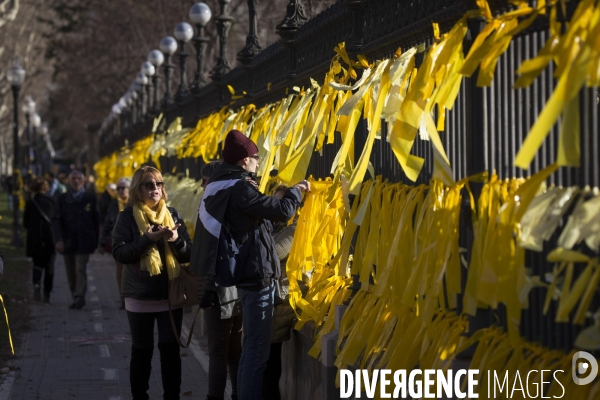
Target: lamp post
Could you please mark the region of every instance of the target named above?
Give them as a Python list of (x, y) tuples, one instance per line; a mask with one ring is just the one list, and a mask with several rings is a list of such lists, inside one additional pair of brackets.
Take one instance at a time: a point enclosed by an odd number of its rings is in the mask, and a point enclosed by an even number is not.
[(47, 163), (47, 150), (44, 145), (47, 141), (48, 132), (48, 128), (47, 123), (43, 123), (40, 129), (40, 134), (38, 139), (36, 143), (37, 154), (36, 161), (38, 172), (39, 175), (44, 175), (48, 171), (46, 167)]
[(35, 101), (30, 97), (32, 96), (27, 95), (24, 100), (22, 106), (22, 110), (25, 115), (26, 119), (26, 129), (27, 151), (24, 155), (24, 166), (27, 171), (29, 168), (30, 162), (30, 154), (31, 132), (31, 116), (35, 114), (36, 109), (36, 105)]
[(170, 59), (177, 49), (177, 43), (175, 39), (170, 36), (165, 36), (161, 41), (159, 47), (161, 51), (164, 55), (165, 62), (163, 67), (165, 75), (165, 95), (162, 102), (162, 107), (167, 108), (172, 102), (170, 87), (171, 74), (173, 69), (174, 69), (174, 65), (170, 63)]
[(159, 82), (160, 78), (158, 72), (158, 68), (162, 65), (164, 61), (164, 57), (163, 53), (159, 50), (156, 49), (149, 52), (147, 60), (152, 64), (155, 69), (155, 73), (152, 77), (153, 91), (152, 112), (155, 116), (158, 112), (158, 100)]
[(35, 145), (37, 138), (37, 128), (39, 128), (41, 124), (41, 117), (36, 113), (31, 116), (31, 120), (32, 134), (30, 139), (28, 142), (28, 148), (29, 152), (28, 157), (29, 161), (29, 166), (33, 171), (34, 175), (39, 173), (36, 168), (36, 162), (37, 164), (36, 155), (36, 150)]
[(22, 247), (23, 243), (20, 234), (19, 209), (20, 198), (19, 197), (19, 159), (18, 116), (18, 102), (19, 92), (25, 78), (26, 72), (15, 58), (13, 66), (9, 68), (6, 75), (13, 92), (14, 109), (13, 136), (13, 170), (12, 185), (13, 223), (13, 228), (11, 244), (18, 247)]
[(210, 21), (212, 14), (210, 8), (205, 3), (199, 2), (190, 7), (189, 18), (195, 25), (197, 29), (197, 36), (193, 39), (196, 52), (196, 71), (194, 81), (191, 86), (191, 89), (193, 93), (197, 94), (201, 88), (207, 83), (204, 76), (203, 63), (204, 52), (209, 39), (203, 36), (206, 24)]
[(156, 71), (154, 66), (150, 61), (145, 61), (141, 67), (141, 73), (147, 77), (147, 84), (145, 85), (146, 91), (146, 114), (148, 115), (153, 112), (153, 107), (152, 100), (151, 89), (153, 85), (151, 82), (151, 78), (154, 76)]
[(139, 89), (136, 86), (137, 82), (136, 84), (135, 80), (129, 90), (132, 101), (133, 118), (133, 125), (137, 124), (140, 120), (140, 116), (139, 97), (138, 93)]
[(245, 67), (249, 67), (254, 56), (258, 54), (263, 49), (261, 48), (257, 34), (257, 13), (256, 9), (258, 0), (247, 0), (249, 16), (249, 33), (246, 38), (246, 45), (237, 55), (237, 60)]
[(174, 28), (174, 36), (178, 41), (179, 49), (178, 56), (179, 54), (180, 81), (178, 89), (175, 96), (175, 101), (180, 105), (188, 94), (186, 70), (186, 60), (189, 55), (185, 49), (187, 43), (193, 36), (194, 32), (192, 26), (186, 22), (181, 22)]
[(136, 110), (136, 124), (141, 123), (143, 119), (143, 89), (141, 83), (140, 85), (135, 79), (131, 87), (133, 91), (134, 95), (134, 102)]
[(148, 77), (142, 72), (138, 72), (137, 77), (136, 75), (135, 83), (139, 84), (140, 88), (139, 92), (140, 96), (140, 105), (139, 107), (140, 121), (143, 121), (145, 118), (147, 113), (146, 98), (146, 88), (148, 85)]
[(219, 0), (221, 8), (220, 14), (216, 18), (216, 22), (219, 39), (219, 55), (215, 66), (210, 73), (211, 79), (216, 82), (220, 82), (223, 76), (231, 69), (226, 54), (226, 49), (229, 31), (232, 25), (233, 17), (227, 14), (227, 7), (231, 0)]

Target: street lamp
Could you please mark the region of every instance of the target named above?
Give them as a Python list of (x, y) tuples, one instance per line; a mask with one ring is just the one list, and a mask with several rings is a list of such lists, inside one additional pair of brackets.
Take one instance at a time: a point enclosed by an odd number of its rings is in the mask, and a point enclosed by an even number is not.
[(176, 102), (181, 103), (188, 94), (187, 86), (186, 65), (186, 59), (189, 55), (185, 49), (187, 42), (193, 37), (194, 33), (192, 26), (186, 22), (181, 22), (175, 27), (174, 34), (175, 37), (178, 41), (179, 49), (180, 79), (180, 83), (175, 98)]
[(141, 120), (145, 119), (146, 111), (147, 113), (146, 100), (146, 88), (148, 84), (148, 77), (142, 72), (138, 72), (138, 73), (134, 82), (140, 85), (140, 105), (139, 109)]
[(36, 157), (36, 162), (38, 169), (39, 175), (44, 175), (45, 172), (49, 171), (49, 168), (46, 168), (47, 164), (48, 157), (46, 157), (47, 149), (44, 145), (47, 141), (48, 133), (48, 128), (47, 123), (43, 123), (40, 129), (40, 137), (36, 144), (38, 152), (38, 157)]
[(151, 89), (152, 87), (151, 79), (155, 74), (156, 71), (154, 66), (150, 61), (146, 61), (142, 63), (141, 69), (141, 73), (147, 77), (147, 84), (145, 85), (146, 91), (146, 113), (151, 114), (153, 110), (152, 103)]
[(190, 7), (189, 16), (190, 20), (196, 25), (197, 31), (197, 36), (193, 39), (196, 52), (196, 70), (194, 82), (192, 83), (191, 88), (192, 92), (196, 93), (207, 83), (204, 76), (203, 63), (204, 52), (209, 39), (203, 36), (205, 26), (210, 21), (212, 14), (210, 8), (205, 3), (199, 2)]
[(137, 124), (139, 118), (138, 117), (139, 113), (138, 102), (138, 95), (136, 90), (133, 86), (128, 89), (129, 97), (129, 103), (131, 107), (132, 117), (132, 124)]
[(9, 68), (6, 74), (8, 80), (11, 86), (13, 93), (14, 108), (13, 137), (13, 167), (12, 194), (13, 216), (13, 234), (11, 244), (18, 247), (22, 247), (23, 243), (20, 234), (19, 209), (19, 205), (20, 201), (19, 196), (19, 154), (18, 150), (19, 146), (18, 129), (18, 102), (19, 92), (25, 78), (26, 72), (20, 65), (17, 59), (15, 59), (12, 67)]
[(160, 50), (164, 54), (165, 58), (165, 62), (163, 67), (165, 75), (165, 95), (162, 102), (162, 107), (165, 108), (169, 106), (172, 101), (170, 89), (170, 83), (172, 70), (174, 69), (174, 65), (170, 63), (170, 59), (177, 49), (177, 42), (173, 37), (169, 36), (164, 36), (159, 45)]
[(153, 50), (149, 52), (147, 60), (152, 64), (155, 69), (155, 73), (152, 77), (154, 96), (152, 104), (152, 110), (153, 114), (157, 114), (158, 110), (158, 100), (159, 82), (160, 78), (158, 72), (158, 68), (162, 65), (164, 61), (164, 57), (163, 53), (159, 50)]
[(25, 115), (26, 119), (26, 132), (27, 148), (28, 150), (26, 154), (24, 154), (24, 166), (27, 171), (29, 168), (30, 153), (31, 131), (31, 116), (35, 114), (36, 109), (36, 105), (35, 101), (30, 97), (32, 96), (27, 95), (24, 100), (22, 106), (22, 110)]
[(31, 116), (31, 120), (32, 134), (30, 140), (28, 140), (28, 148), (29, 152), (28, 156), (29, 162), (29, 167), (34, 169), (34, 175), (39, 172), (35, 170), (35, 166), (34, 162), (36, 162), (36, 153), (34, 145), (37, 139), (37, 129), (41, 124), (41, 120), (40, 116), (36, 113)]

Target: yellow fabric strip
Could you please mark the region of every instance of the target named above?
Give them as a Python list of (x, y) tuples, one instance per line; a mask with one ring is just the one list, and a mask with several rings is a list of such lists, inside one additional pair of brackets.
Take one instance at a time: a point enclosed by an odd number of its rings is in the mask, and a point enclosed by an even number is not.
[(11, 332), (10, 329), (8, 316), (5, 305), (2, 295), (0, 295), (0, 301), (2, 304), (3, 309), (7, 326), (8, 336), (12, 354), (14, 355), (14, 349)]

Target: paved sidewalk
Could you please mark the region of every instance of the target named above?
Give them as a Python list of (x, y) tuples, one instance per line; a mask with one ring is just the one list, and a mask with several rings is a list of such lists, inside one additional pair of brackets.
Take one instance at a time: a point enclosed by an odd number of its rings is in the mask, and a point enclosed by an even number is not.
[[(56, 256), (55, 277), (50, 307), (35, 302), (32, 306), (32, 330), (17, 341), (15, 360), (8, 363), (16, 370), (0, 372), (0, 399), (100, 399), (105, 400), (130, 399), (129, 382), (129, 362), (131, 343), (126, 311), (117, 309), (119, 305), (114, 266), (111, 256), (94, 254), (88, 266), (88, 286), (87, 303), (83, 310), (70, 310), (66, 308), (72, 303), (62, 257)], [(182, 349), (182, 379), (181, 394), (184, 399), (205, 399), (207, 391), (207, 363), (206, 350), (200, 345), (201, 339), (194, 333), (195, 339), (189, 349)], [(155, 347), (149, 393), (151, 399), (162, 399), (162, 389), (158, 348)], [(184, 320), (184, 335), (187, 339), (187, 331), (194, 314), (186, 312)]]

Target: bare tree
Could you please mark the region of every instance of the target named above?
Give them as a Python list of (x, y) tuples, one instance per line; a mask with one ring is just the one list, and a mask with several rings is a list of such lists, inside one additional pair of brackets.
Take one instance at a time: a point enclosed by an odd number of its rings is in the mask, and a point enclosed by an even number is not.
[[(161, 37), (168, 35), (173, 36), (173, 30), (177, 23), (188, 20), (188, 10), (195, 1), (146, 0), (142, 2), (131, 0), (49, 0), (41, 3), (30, 0), (0, 0), (0, 44), (0, 57), (6, 70), (15, 54), (19, 56), (28, 73), (22, 92), (31, 94), (38, 102), (43, 119), (49, 121), (56, 148), (62, 149), (67, 157), (85, 153), (87, 142), (86, 128), (100, 122), (130, 86), (150, 50), (157, 48)], [(274, 28), (284, 17), (288, 0), (258, 0), (258, 33), (261, 46), (265, 48), (279, 39)], [(243, 48), (248, 30), (248, 17), (247, 0), (232, 0), (229, 6), (229, 13), (234, 19), (230, 32), (227, 53), (230, 64), (236, 65), (236, 54)], [(3, 95), (0, 104), (0, 148), (1, 164), (9, 160), (12, 144), (10, 133), (10, 89), (3, 79), (0, 91)], [(206, 35), (210, 40), (205, 55), (205, 70), (210, 71), (214, 65), (218, 48), (214, 19), (220, 12), (219, 0), (204, 0), (213, 11), (213, 19), (207, 26)], [(305, 3), (309, 15), (313, 15), (332, 4), (334, 0)], [(195, 68), (187, 68), (191, 78)], [(190, 42), (188, 52), (194, 53)]]

